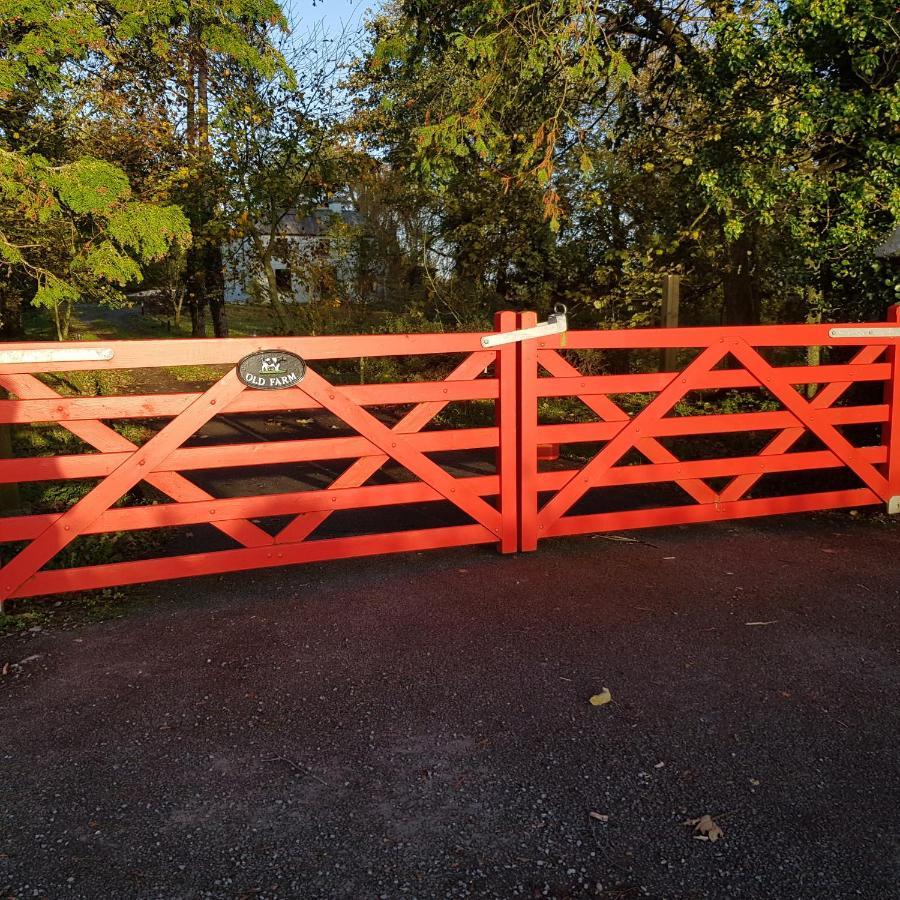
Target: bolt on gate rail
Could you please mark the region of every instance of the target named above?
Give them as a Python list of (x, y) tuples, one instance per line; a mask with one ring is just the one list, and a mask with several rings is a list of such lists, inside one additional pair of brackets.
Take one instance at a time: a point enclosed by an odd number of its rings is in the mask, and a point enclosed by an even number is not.
[[(567, 332), (559, 313), (537, 327), (534, 313), (498, 313), (493, 333), (7, 344), (0, 351), (0, 386), (12, 396), (0, 402), (0, 424), (64, 428), (90, 452), (0, 459), (0, 483), (79, 481), (86, 493), (66, 510), (0, 517), (0, 604), (9, 599), (297, 563), (474, 544), (495, 544), (503, 553), (532, 549), (545, 537), (884, 503), (900, 513), (900, 308), (894, 307), (889, 322), (864, 325), (802, 325)], [(63, 550), (86, 535), (199, 525), (220, 531), (220, 543), (198, 552), (54, 569)], [(180, 366), (219, 366), (212, 386), (192, 392), (65, 396), (45, 382), (52, 373)], [(216, 423), (231, 424), (245, 438), (247, 417), (302, 411), (321, 418), (316, 437), (211, 443)], [(238, 373), (243, 359), (267, 351), (295, 354), (306, 365), (297, 384), (278, 390), (254, 390)], [(398, 383), (340, 383), (321, 374), (338, 361), (383, 357), (416, 360), (414, 379)], [(596, 351), (654, 351), (679, 347), (679, 371), (609, 374)], [(233, 496), (228, 477), (278, 466), (277, 480), (303, 489)], [(397, 523), (370, 522), (348, 537), (327, 531), (335, 515), (392, 507)], [(721, 395), (723, 391), (759, 392), (751, 410), (725, 411), (687, 399)], [(402, 528), (403, 518), (421, 504), (453, 510), (454, 522)], [(489, 424), (436, 427), (435, 419), (457, 403), (476, 410)], [(656, 505), (644, 496), (607, 501), (608, 491), (665, 486), (675, 493)], [(825, 490), (797, 486), (810, 474), (839, 472), (851, 483)], [(809, 347), (831, 348), (828, 364), (797, 366), (795, 357)], [(136, 443), (110, 423), (148, 424), (149, 439)], [(720, 442), (707, 453), (676, 451), (683, 438), (699, 441), (713, 437)], [(556, 460), (538, 464), (538, 447), (550, 443), (573, 448)], [(722, 453), (722, 440), (736, 437), (756, 442), (754, 452)], [(542, 404), (568, 402), (562, 422), (541, 421)], [(152, 503), (126, 502), (139, 484), (155, 491)], [(290, 481), (303, 465), (318, 467), (313, 478)], [(761, 478), (783, 481), (762, 491)], [(321, 436), (334, 427), (351, 433)]]

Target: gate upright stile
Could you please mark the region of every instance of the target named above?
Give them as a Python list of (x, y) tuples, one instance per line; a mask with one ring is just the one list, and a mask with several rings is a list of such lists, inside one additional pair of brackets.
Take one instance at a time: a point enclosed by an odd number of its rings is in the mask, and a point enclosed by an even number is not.
[[(7, 344), (0, 348), (0, 385), (12, 398), (0, 400), (0, 425), (56, 424), (97, 452), (0, 460), (0, 483), (101, 479), (65, 512), (0, 517), (0, 552), (24, 543), (0, 569), (0, 609), (4, 600), (197, 575), (394, 552), (494, 543), (504, 553), (533, 550), (544, 537), (884, 503), (900, 512), (900, 307), (893, 307), (889, 323), (554, 332), (543, 325), (535, 332), (535, 314), (498, 313), (494, 333), (321, 337)], [(69, 568), (44, 568), (80, 535), (182, 526), (208, 523), (236, 544), (237, 548)], [(61, 396), (35, 374), (184, 365), (231, 366), (204, 392), (84, 397)], [(314, 409), (340, 420), (355, 435), (187, 447), (185, 442), (218, 416)], [(181, 473), (353, 459), (326, 489), (218, 498)], [(461, 524), (333, 537), (313, 535), (333, 512), (446, 501), (471, 521)], [(319, 361), (391, 356), (442, 357), (463, 356), (445, 379), (394, 384), (334, 384), (317, 372)], [(634, 349), (644, 351), (676, 347), (688, 358), (680, 371), (618, 375), (581, 373), (578, 351)], [(297, 354), (310, 364), (299, 386), (271, 392), (248, 389), (233, 368), (246, 355), (275, 348)], [(682, 460), (671, 445), (684, 436), (772, 433), (755, 454)], [(838, 489), (746, 496), (764, 475), (844, 469), (858, 482)], [(763, 390), (777, 409), (703, 414), (677, 408), (692, 391)], [(647, 507), (645, 500), (616, 510), (587, 508), (602, 489), (671, 482), (691, 501)], [(450, 403), (494, 401), (494, 426), (425, 430)], [(486, 449), (496, 453), (495, 472), (456, 476), (428, 454)], [(539, 413), (542, 398), (577, 398), (593, 420), (541, 423)], [(582, 466), (567, 460), (539, 469), (540, 444), (598, 445)], [(826, 365), (781, 365), (784, 355), (809, 346), (848, 348)], [(107, 423), (118, 420), (167, 420), (144, 444), (137, 445)], [(136, 506), (116, 506), (141, 481), (172, 501)], [(368, 483), (388, 463), (402, 467), (417, 480)], [(412, 406), (391, 426), (369, 411), (370, 407)], [(854, 384), (883, 382), (883, 398), (852, 398)], [(518, 329), (527, 329), (518, 339), (485, 351), (483, 343)], [(842, 430), (858, 427), (868, 431), (855, 443)], [(800, 394), (796, 385), (816, 385), (810, 399)], [(289, 516), (272, 531), (259, 522)], [(651, 395), (643, 406), (619, 398)]]

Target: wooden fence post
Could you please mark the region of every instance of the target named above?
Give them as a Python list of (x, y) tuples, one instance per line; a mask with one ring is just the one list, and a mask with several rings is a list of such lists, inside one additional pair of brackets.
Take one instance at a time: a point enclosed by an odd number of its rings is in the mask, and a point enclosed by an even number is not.
[[(535, 551), (538, 541), (538, 490), (537, 485), (538, 467), (537, 452), (538, 404), (537, 383), (538, 369), (536, 340), (527, 340), (518, 343), (518, 382), (519, 404), (518, 427), (519, 449), (519, 492), (518, 501), (519, 523), (519, 550), (523, 552)], [(529, 328), (537, 325), (537, 316), (533, 311), (519, 314), (518, 328)]]
[[(677, 328), (679, 324), (680, 290), (681, 276), (676, 274), (663, 275), (662, 289), (661, 326), (665, 328)], [(661, 370), (669, 372), (677, 370), (677, 356), (678, 348), (671, 347), (662, 349), (661, 356)]]
[[(501, 513), (500, 552), (507, 554), (516, 552), (518, 548), (518, 501), (517, 390), (518, 386), (517, 345), (513, 343), (498, 348), (495, 364), (495, 376), (498, 380), (499, 392), (496, 408), (496, 421), (499, 431), (499, 442), (497, 452), (497, 471), (499, 483), (498, 507)], [(517, 326), (517, 313), (509, 310), (495, 313), (494, 326), (496, 332), (513, 331)]]

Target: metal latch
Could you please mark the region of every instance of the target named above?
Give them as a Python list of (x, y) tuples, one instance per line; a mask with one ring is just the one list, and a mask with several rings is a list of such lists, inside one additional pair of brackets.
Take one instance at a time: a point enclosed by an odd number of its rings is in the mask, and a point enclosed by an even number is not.
[(837, 327), (829, 329), (829, 337), (836, 338), (900, 338), (900, 327)]
[(507, 332), (496, 333), (482, 337), (481, 343), (484, 348), (488, 349), (507, 344), (567, 332), (567, 308), (562, 304), (556, 304), (553, 313), (549, 315), (546, 322), (542, 322), (530, 327)]
[(102, 361), (113, 359), (114, 351), (108, 348), (51, 348), (47, 349), (19, 350), (0, 350), (0, 365), (12, 365)]

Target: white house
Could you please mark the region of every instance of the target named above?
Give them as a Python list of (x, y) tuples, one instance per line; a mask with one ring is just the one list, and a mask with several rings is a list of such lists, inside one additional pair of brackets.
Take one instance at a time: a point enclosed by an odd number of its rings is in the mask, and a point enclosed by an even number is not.
[[(296, 211), (285, 212), (278, 225), (277, 240), (285, 242), (286, 247), (272, 262), (279, 291), (286, 302), (307, 303), (316, 298), (316, 288), (310, 282), (311, 265), (317, 260), (324, 261), (344, 285), (352, 291), (358, 263), (357, 255), (334, 238), (335, 226), (342, 223), (351, 226), (360, 225), (361, 218), (348, 199), (336, 198), (307, 216), (299, 216)], [(267, 296), (267, 283), (250, 238), (243, 238), (227, 243), (223, 249), (225, 269), (225, 301), (235, 303), (261, 300)], [(265, 244), (269, 241), (268, 224), (259, 224), (256, 229)]]

